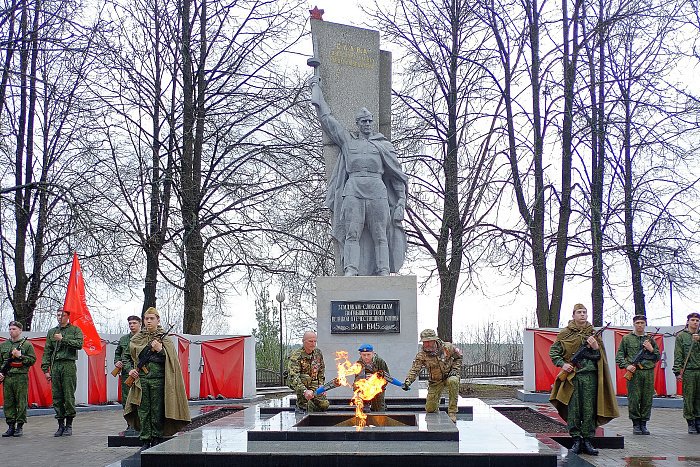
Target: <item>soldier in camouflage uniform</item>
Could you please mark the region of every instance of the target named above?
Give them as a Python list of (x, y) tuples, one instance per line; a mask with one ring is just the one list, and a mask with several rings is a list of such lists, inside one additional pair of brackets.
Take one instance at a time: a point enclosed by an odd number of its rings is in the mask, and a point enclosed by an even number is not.
[[(137, 316), (133, 315), (127, 318), (130, 333), (121, 337), (115, 350), (114, 363), (116, 367), (120, 369), (121, 397), (122, 405), (124, 408), (129, 392), (129, 387), (126, 383), (129, 372), (134, 366), (129, 349), (129, 345), (131, 338), (141, 330), (141, 318)], [(127, 431), (133, 434), (133, 428), (127, 425)]]
[(679, 332), (676, 336), (674, 355), (674, 364), (672, 370), (678, 380), (682, 382), (683, 402), (684, 400), (683, 414), (688, 426), (688, 434), (700, 434), (700, 336), (699, 332), (700, 324), (700, 313), (693, 312), (688, 315), (686, 328)]
[(9, 326), (10, 339), (0, 344), (0, 369), (4, 369), (5, 365), (9, 360), (9, 368), (5, 374), (0, 373), (0, 383), (3, 383), (4, 411), (8, 429), (1, 437), (18, 437), (23, 435), (23, 426), (27, 420), (28, 387), (29, 383), (28, 375), (29, 369), (36, 361), (34, 349), (31, 343), (21, 337), (23, 325), (17, 321), (10, 321)]
[[(369, 378), (373, 373), (382, 372), (388, 374), (389, 372), (388, 366), (385, 361), (374, 352), (372, 344), (363, 344), (359, 347), (360, 357), (356, 363), (362, 364), (362, 369), (359, 373), (355, 375), (355, 380)], [(386, 411), (385, 391), (383, 390), (373, 398), (370, 403), (370, 407), (372, 412), (381, 411)]]
[(48, 330), (41, 366), (47, 380), (51, 382), (53, 405), (58, 423), (58, 428), (54, 435), (56, 437), (72, 435), (72, 423), (76, 414), (75, 405), (75, 393), (77, 382), (77, 370), (76, 366), (77, 352), (83, 347), (83, 334), (80, 328), (69, 323), (70, 317), (70, 312), (59, 307), (57, 314), (58, 326)]
[(451, 343), (440, 340), (433, 329), (425, 329), (420, 334), (420, 340), (423, 348), (418, 352), (402, 387), (404, 390), (408, 391), (412, 382), (417, 378), (421, 369), (426, 366), (428, 373), (428, 392), (425, 409), (427, 413), (438, 412), (440, 397), (446, 387), (449, 395), (448, 414), (451, 420), (456, 423), (457, 406), (462, 360), (461, 351)]
[(311, 412), (326, 411), (330, 404), (325, 395), (315, 395), (315, 390), (324, 385), (325, 375), (325, 366), (322, 353), (316, 346), (317, 342), (317, 335), (311, 331), (304, 332), (302, 343), (302, 348), (296, 350), (290, 355), (288, 363), (288, 386), (296, 392), (296, 398), (297, 410)]
[[(660, 351), (653, 337), (645, 333), (645, 328), (647, 321), (645, 315), (638, 315), (633, 318), (634, 330), (623, 337), (616, 355), (616, 362), (619, 368), (627, 370), (633, 376), (627, 381), (629, 416), (633, 423), (633, 434), (644, 435), (650, 434), (645, 424), (650, 419), (654, 390), (654, 368), (660, 357)], [(634, 359), (638, 360), (635, 364)]]

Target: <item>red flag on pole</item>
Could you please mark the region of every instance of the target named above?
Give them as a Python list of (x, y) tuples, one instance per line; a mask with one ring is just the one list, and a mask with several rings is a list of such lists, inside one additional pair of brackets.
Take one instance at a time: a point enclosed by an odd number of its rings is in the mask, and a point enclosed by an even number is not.
[(84, 336), (83, 349), (89, 355), (94, 355), (100, 353), (102, 349), (102, 344), (87, 306), (85, 298), (85, 286), (77, 252), (74, 252), (73, 261), (63, 308), (70, 312), (70, 323), (80, 328)]

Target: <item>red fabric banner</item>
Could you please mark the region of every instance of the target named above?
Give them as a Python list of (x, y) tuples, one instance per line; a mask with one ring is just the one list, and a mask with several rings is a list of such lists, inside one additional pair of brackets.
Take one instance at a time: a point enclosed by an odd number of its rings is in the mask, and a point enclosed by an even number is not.
[(96, 354), (88, 356), (88, 404), (101, 404), (107, 402), (107, 384), (105, 371), (106, 357), (106, 348), (103, 346), (100, 352)]
[(550, 391), (553, 383), (560, 370), (560, 369), (553, 364), (549, 356), (549, 349), (556, 339), (558, 332), (554, 331), (548, 331), (536, 330), (534, 333), (534, 350), (535, 372), (535, 391)]
[[(660, 366), (660, 361), (658, 361), (654, 369), (654, 384), (656, 395), (667, 395), (664, 370)], [(626, 370), (619, 368), (615, 362), (608, 362), (610, 365), (615, 367), (616, 389), (616, 395), (623, 396), (627, 396), (627, 381), (624, 377)], [(611, 328), (614, 332), (615, 353), (617, 354), (622, 338), (631, 331), (630, 330), (622, 329), (613, 329)], [(653, 337), (659, 347), (660, 353), (664, 351), (663, 342), (663, 336), (657, 335)]]
[(73, 260), (66, 294), (63, 307), (66, 310), (70, 312), (70, 322), (74, 325), (78, 326), (82, 331), (84, 336), (83, 350), (90, 356), (99, 354), (102, 350), (102, 344), (99, 336), (96, 330), (85, 300), (85, 288), (84, 281), (78, 257), (77, 252), (74, 252)]
[(46, 337), (27, 339), (33, 345), (37, 359), (35, 364), (30, 368), (29, 375), (29, 381), (28, 400), (30, 407), (34, 402), (40, 407), (52, 407), (52, 401), (51, 384), (47, 381), (45, 376), (41, 370), (41, 363), (46, 343)]
[(203, 372), (200, 378), (200, 397), (211, 395), (215, 397), (220, 394), (227, 398), (241, 398), (243, 393), (244, 347), (244, 337), (206, 341), (201, 343), (201, 351), (204, 364)]
[(190, 398), (190, 383), (189, 360), (189, 351), (190, 341), (180, 336), (177, 336), (178, 346), (178, 358), (181, 368), (187, 397)]

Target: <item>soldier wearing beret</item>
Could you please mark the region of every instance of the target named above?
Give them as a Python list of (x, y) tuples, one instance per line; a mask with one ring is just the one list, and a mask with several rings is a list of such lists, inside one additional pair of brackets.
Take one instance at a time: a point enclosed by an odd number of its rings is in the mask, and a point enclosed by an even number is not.
[(682, 382), (683, 402), (684, 400), (683, 415), (687, 422), (688, 434), (700, 434), (700, 336), (699, 332), (700, 322), (700, 313), (694, 312), (688, 314), (686, 328), (682, 330), (676, 335), (674, 355), (674, 364), (672, 370), (678, 380)]
[[(358, 349), (360, 356), (356, 363), (360, 364), (362, 367), (361, 371), (355, 375), (355, 382), (359, 379), (366, 379), (377, 372), (386, 374), (388, 375), (389, 371), (388, 366), (384, 360), (375, 353), (372, 344), (362, 344)], [(370, 407), (373, 412), (386, 410), (385, 393), (384, 387), (381, 392), (374, 397), (371, 401), (365, 401), (365, 403), (370, 402)]]
[(28, 389), (29, 383), (28, 375), (29, 369), (35, 362), (36, 358), (33, 346), (27, 339), (21, 337), (23, 326), (19, 321), (10, 321), (9, 326), (9, 339), (0, 344), (0, 383), (3, 383), (3, 390), (4, 404), (3, 408), (8, 429), (1, 437), (18, 437), (23, 435), (23, 426), (27, 420)]
[(448, 414), (451, 420), (456, 423), (457, 406), (462, 360), (461, 351), (451, 343), (441, 341), (433, 329), (425, 329), (420, 334), (420, 340), (422, 347), (417, 354), (402, 387), (406, 392), (424, 366), (428, 371), (428, 392), (425, 409), (429, 413), (438, 411), (440, 396), (445, 388), (449, 393)]
[(650, 435), (646, 425), (650, 418), (654, 389), (654, 370), (656, 363), (660, 358), (660, 351), (653, 337), (645, 333), (645, 328), (647, 323), (646, 316), (638, 315), (633, 318), (634, 330), (622, 338), (616, 356), (616, 362), (619, 368), (626, 370), (625, 377), (627, 381), (629, 416), (633, 424), (633, 434), (642, 435)]

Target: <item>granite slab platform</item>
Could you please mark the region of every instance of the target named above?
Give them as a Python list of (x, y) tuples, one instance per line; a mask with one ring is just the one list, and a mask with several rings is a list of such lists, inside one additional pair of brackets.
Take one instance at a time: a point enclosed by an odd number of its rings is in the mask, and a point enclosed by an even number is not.
[[(458, 433), (458, 439), (439, 441), (361, 440), (329, 441), (316, 439), (308, 441), (258, 441), (249, 439), (249, 433), (285, 429), (297, 415), (289, 412), (289, 397), (282, 400), (268, 401), (239, 411), (142, 452), (141, 466), (217, 466), (229, 465), (262, 467), (271, 466), (327, 467), (331, 466), (381, 466), (403, 464), (413, 467), (442, 465), (499, 466), (556, 466), (558, 453), (478, 399), (459, 399), (460, 412), (455, 427)], [(280, 412), (275, 415), (261, 414), (262, 407), (276, 407)], [(418, 410), (413, 413), (424, 418), (435, 415), (439, 420), (447, 414), (427, 414)]]

